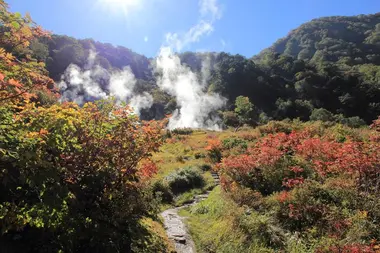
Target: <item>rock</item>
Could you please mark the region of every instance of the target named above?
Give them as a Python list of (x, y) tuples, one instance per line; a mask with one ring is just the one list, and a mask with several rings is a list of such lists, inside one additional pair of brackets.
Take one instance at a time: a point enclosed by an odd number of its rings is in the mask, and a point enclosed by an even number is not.
[(187, 241), (185, 237), (178, 237), (174, 238), (175, 241), (182, 244), (186, 244), (186, 240)]
[(193, 241), (183, 221), (183, 218), (178, 215), (178, 210), (187, 207), (191, 206), (207, 198), (210, 192), (206, 192), (208, 193), (196, 196), (191, 204), (186, 204), (180, 207), (169, 209), (161, 213), (161, 215), (164, 221), (164, 226), (167, 233), (169, 239), (173, 241), (175, 246), (176, 252), (181, 253), (195, 253), (195, 246)]

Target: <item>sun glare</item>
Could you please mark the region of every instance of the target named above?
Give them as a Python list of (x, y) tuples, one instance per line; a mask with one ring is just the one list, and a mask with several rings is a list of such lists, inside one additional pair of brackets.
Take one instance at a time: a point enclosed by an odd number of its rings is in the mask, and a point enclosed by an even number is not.
[(99, 0), (103, 7), (113, 11), (118, 12), (122, 11), (125, 15), (126, 14), (132, 10), (140, 5), (142, 0)]

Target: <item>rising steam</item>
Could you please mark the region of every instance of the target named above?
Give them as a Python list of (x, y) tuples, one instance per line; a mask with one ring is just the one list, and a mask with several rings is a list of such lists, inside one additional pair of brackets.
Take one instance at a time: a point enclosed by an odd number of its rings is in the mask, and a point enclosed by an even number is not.
[(190, 44), (199, 41), (201, 37), (212, 32), (214, 28), (213, 25), (215, 21), (221, 17), (221, 12), (220, 8), (217, 4), (217, 0), (201, 0), (199, 4), (200, 8), (201, 18), (199, 22), (185, 33), (182, 36), (176, 33), (171, 33), (167, 34), (166, 38), (168, 46), (161, 47), (159, 54), (156, 61), (156, 71), (162, 75), (158, 80), (157, 85), (166, 92), (175, 97), (179, 108), (174, 112), (169, 122), (169, 129), (188, 127), (191, 128), (203, 128), (215, 130), (220, 130), (220, 118), (216, 116), (216, 111), (225, 105), (226, 100), (217, 94), (209, 94), (205, 92), (210, 73), (210, 59), (207, 57), (202, 64), (201, 79), (187, 67), (181, 64), (180, 58), (174, 52), (174, 50), (179, 51)]
[[(198, 80), (198, 76), (187, 67), (181, 64), (179, 57), (173, 53), (170, 47), (162, 47), (156, 63), (156, 69), (161, 75), (157, 83), (160, 88), (176, 98), (177, 103), (179, 107), (173, 114), (169, 122), (169, 129), (189, 127), (190, 128), (204, 128), (218, 130), (219, 128), (219, 118), (211, 114), (223, 106), (225, 102), (225, 100), (217, 94), (208, 94), (203, 90), (207, 87), (201, 84), (203, 80), (207, 80), (207, 76), (202, 75), (202, 80)], [(209, 72), (205, 71), (203, 72), (206, 74)]]
[[(191, 28), (185, 34), (171, 33), (166, 35), (166, 45), (162, 46), (156, 59), (155, 70), (159, 75), (157, 82), (157, 86), (174, 97), (177, 102), (178, 109), (173, 112), (168, 125), (169, 129), (189, 127), (187, 128), (202, 128), (216, 130), (220, 130), (220, 118), (218, 118), (216, 112), (225, 105), (226, 99), (217, 94), (210, 94), (206, 92), (207, 88), (207, 84), (210, 76), (211, 62), (209, 57), (205, 58), (202, 63), (202, 68), (200, 76), (195, 73), (188, 67), (182, 64), (176, 52), (180, 51), (187, 47), (191, 44), (199, 41), (202, 37), (211, 33), (214, 29), (214, 22), (221, 17), (221, 9), (216, 0), (200, 0), (199, 5), (200, 18), (198, 23)], [(74, 101), (80, 104), (90, 101), (107, 98), (111, 96), (116, 98), (118, 102), (126, 102), (132, 106), (137, 114), (143, 109), (147, 109), (151, 107), (153, 103), (153, 98), (149, 93), (137, 94), (134, 91), (136, 81), (135, 77), (130, 68), (126, 66), (123, 70), (115, 71), (108, 71), (100, 66), (95, 64), (96, 60), (96, 52), (90, 52), (87, 63), (83, 70), (76, 65), (70, 65), (65, 72), (59, 85), (62, 95), (61, 101)]]
[(109, 71), (100, 66), (95, 64), (96, 53), (91, 50), (86, 64), (83, 71), (79, 66), (72, 64), (68, 67), (63, 75), (59, 84), (59, 88), (61, 92), (61, 101), (73, 101), (81, 105), (86, 102), (113, 97), (115, 98), (117, 102), (126, 102), (133, 108), (136, 114), (140, 114), (140, 111), (151, 107), (153, 103), (153, 99), (151, 95), (147, 93), (139, 94), (135, 94), (134, 90), (136, 82), (135, 76), (134, 75), (129, 67), (125, 67), (123, 70)]

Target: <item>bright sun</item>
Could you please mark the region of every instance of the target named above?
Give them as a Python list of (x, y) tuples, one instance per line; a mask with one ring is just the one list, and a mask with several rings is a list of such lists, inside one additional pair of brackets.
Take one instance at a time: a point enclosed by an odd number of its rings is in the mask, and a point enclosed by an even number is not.
[(138, 0), (102, 0), (105, 2), (111, 4), (122, 6), (134, 6), (138, 5), (140, 1)]
[(134, 8), (138, 7), (141, 3), (142, 0), (99, 0), (99, 1), (104, 7), (108, 8), (113, 11), (123, 11), (125, 15), (126, 14)]

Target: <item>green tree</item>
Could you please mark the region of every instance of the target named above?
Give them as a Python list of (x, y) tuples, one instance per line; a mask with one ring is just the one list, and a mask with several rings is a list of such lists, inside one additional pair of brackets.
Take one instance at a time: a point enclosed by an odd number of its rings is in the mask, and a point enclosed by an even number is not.
[(238, 96), (235, 101), (235, 112), (237, 115), (240, 123), (242, 124), (246, 124), (256, 120), (255, 116), (256, 110), (255, 106), (251, 103), (248, 97), (240, 96)]
[(311, 114), (310, 116), (310, 120), (314, 121), (318, 121), (319, 120), (325, 122), (331, 121), (335, 121), (334, 115), (329, 111), (323, 108), (318, 108), (320, 109), (314, 109)]
[(232, 111), (226, 111), (222, 113), (223, 117), (223, 123), (227, 126), (237, 127), (239, 124), (239, 120), (236, 113)]

